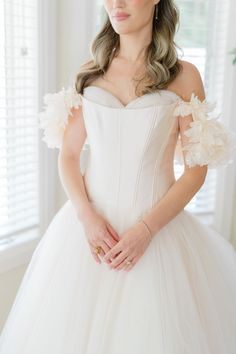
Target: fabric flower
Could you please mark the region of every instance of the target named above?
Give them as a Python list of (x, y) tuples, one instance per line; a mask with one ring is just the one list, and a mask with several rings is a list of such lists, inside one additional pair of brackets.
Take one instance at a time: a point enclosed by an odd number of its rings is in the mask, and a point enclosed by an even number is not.
[(42, 139), (46, 143), (49, 148), (61, 148), (62, 141), (65, 128), (68, 122), (68, 116), (72, 114), (71, 110), (73, 107), (76, 108), (83, 104), (80, 96), (74, 88), (70, 87), (69, 86), (66, 90), (63, 86), (62, 90), (56, 93), (47, 93), (43, 99), (46, 106), (44, 111), (39, 113), (39, 125), (41, 129), (44, 129), (44, 135)]
[(215, 104), (210, 104), (205, 100), (201, 102), (193, 92), (189, 103), (181, 99), (177, 102), (177, 105), (174, 110), (174, 116), (186, 116), (192, 114), (193, 121), (190, 124), (190, 128), (185, 130), (184, 135), (188, 137), (188, 143), (182, 147), (182, 151), (186, 151), (185, 159), (188, 166), (192, 167), (196, 165), (208, 165), (209, 168), (215, 168), (221, 165), (227, 165), (233, 163), (233, 152), (235, 155), (236, 141), (236, 133), (231, 131), (218, 120), (219, 116), (211, 117), (207, 114), (212, 112), (215, 107)]

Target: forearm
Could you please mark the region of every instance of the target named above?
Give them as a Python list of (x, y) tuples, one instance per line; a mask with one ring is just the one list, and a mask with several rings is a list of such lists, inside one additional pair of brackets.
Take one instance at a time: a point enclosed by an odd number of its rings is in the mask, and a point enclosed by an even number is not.
[(198, 175), (188, 171), (188, 172), (183, 173), (181, 177), (174, 183), (163, 197), (154, 206), (149, 212), (144, 215), (143, 219), (147, 223), (153, 236), (157, 232), (177, 215), (184, 208), (197, 192), (201, 187), (204, 182), (204, 176), (201, 174)]
[(68, 197), (71, 201), (76, 211), (76, 213), (80, 220), (84, 220), (87, 217), (93, 212), (93, 208), (91, 204), (88, 199), (84, 184), (83, 178), (80, 169), (80, 163), (79, 159), (72, 156), (63, 155), (61, 152), (58, 157), (58, 169), (61, 182), (66, 193)]

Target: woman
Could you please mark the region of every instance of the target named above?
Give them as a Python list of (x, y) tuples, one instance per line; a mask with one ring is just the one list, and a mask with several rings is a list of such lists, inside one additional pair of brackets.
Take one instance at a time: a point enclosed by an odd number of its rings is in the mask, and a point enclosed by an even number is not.
[[(235, 328), (236, 324), (236, 254), (231, 244), (184, 208), (204, 183), (208, 168), (232, 163), (231, 154), (235, 137), (222, 123), (207, 117), (212, 108), (205, 98), (203, 84), (197, 68), (192, 64), (178, 59), (173, 38), (178, 20), (178, 12), (172, 0), (107, 1), (103, 2), (107, 13), (106, 22), (94, 40), (92, 48), (93, 59), (82, 66), (76, 78), (75, 89), (69, 89), (45, 96), (46, 109), (41, 114), (40, 121), (45, 134), (43, 139), (50, 148), (59, 147), (59, 174), (69, 199), (53, 219), (33, 255), (2, 334), (0, 354), (122, 354), (184, 354), (234, 354), (236, 350)], [(178, 143), (185, 171), (177, 181), (174, 176), (173, 161)], [(87, 137), (89, 148), (89, 154), (84, 176), (79, 169), (80, 153)]]

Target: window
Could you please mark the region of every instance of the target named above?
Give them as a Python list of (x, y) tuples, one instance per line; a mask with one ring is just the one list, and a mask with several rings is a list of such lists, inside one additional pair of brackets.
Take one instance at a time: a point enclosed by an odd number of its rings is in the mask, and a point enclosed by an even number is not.
[[(176, 35), (176, 41), (183, 50), (184, 54), (183, 59), (195, 64), (199, 70), (204, 83), (205, 90), (208, 101), (217, 103), (215, 114), (222, 112), (222, 101), (224, 77), (224, 59), (226, 52), (226, 44), (227, 34), (226, 27), (227, 23), (228, 7), (229, 1), (223, 1), (203, 0), (197, 1), (193, 0), (177, 0), (176, 2), (180, 11), (180, 28)], [(186, 207), (186, 209), (191, 211), (201, 217), (203, 222), (212, 226), (215, 212), (217, 177), (217, 169), (209, 169), (204, 185), (201, 188)], [(176, 174), (179, 175), (180, 171), (176, 165)], [(220, 66), (217, 66), (218, 61), (220, 61)]]
[[(224, 69), (224, 61), (226, 53), (227, 25), (227, 17), (229, 13), (229, 1), (209, 0), (175, 0), (180, 12), (180, 26), (175, 39), (176, 43), (183, 49), (184, 54), (182, 58), (179, 52), (181, 59), (194, 63), (199, 70), (204, 83), (205, 90), (208, 101), (217, 103), (215, 114), (222, 112), (223, 97)], [(199, 216), (205, 224), (213, 225), (215, 209), (217, 181), (217, 169), (209, 169), (206, 179), (204, 184), (198, 192), (187, 205), (186, 209)], [(97, 18), (96, 30), (98, 30), (103, 19), (104, 8), (102, 10), (103, 0), (97, 0), (97, 4), (100, 14)], [(176, 179), (183, 172), (183, 166), (178, 165), (176, 161), (175, 166)]]
[(38, 25), (37, 0), (5, 0), (0, 2), (0, 75), (1, 79), (0, 92), (0, 240), (1, 245), (23, 233), (37, 227), (39, 223), (39, 191), (38, 180), (39, 172), (38, 149), (38, 46)]
[[(176, 43), (183, 49), (184, 53), (182, 59), (189, 61), (196, 65), (200, 72), (203, 80), (207, 98), (209, 99), (208, 94), (208, 89), (206, 79), (206, 65), (208, 53), (207, 51), (208, 45), (208, 38), (210, 34), (209, 29), (209, 13), (211, 0), (201, 0), (197, 1), (191, 0), (178, 0), (177, 5), (180, 11), (180, 26), (178, 31), (176, 34)], [(209, 169), (204, 185), (201, 188), (195, 195), (186, 207), (186, 209), (201, 217), (203, 222), (208, 224), (212, 224), (215, 204), (216, 174), (216, 170)], [(179, 167), (176, 163), (175, 168), (177, 178), (182, 172), (183, 167)]]

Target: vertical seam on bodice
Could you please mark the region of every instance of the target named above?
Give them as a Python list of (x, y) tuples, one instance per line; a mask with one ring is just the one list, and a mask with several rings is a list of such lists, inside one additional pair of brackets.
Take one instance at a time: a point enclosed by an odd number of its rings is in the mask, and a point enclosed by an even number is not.
[[(154, 174), (152, 190), (152, 199), (151, 208), (153, 207), (156, 202), (158, 187), (158, 183), (160, 183), (160, 179), (158, 177), (158, 172), (159, 160), (163, 158), (163, 155), (168, 144), (170, 136), (172, 132), (173, 127), (175, 123), (175, 119), (174, 118), (171, 122), (170, 127), (168, 131), (168, 134), (164, 143), (161, 149), (161, 151), (158, 155), (156, 160), (154, 170)], [(172, 118), (172, 115), (171, 116)]]
[(119, 170), (118, 178), (117, 195), (117, 203), (116, 201), (117, 208), (119, 207), (119, 203), (120, 189), (121, 172), (121, 118), (118, 112), (117, 116), (118, 122), (118, 132), (119, 152), (119, 161), (118, 172)]
[[(158, 107), (157, 106), (153, 113), (152, 122), (150, 125), (147, 138), (143, 148), (142, 156), (144, 156), (144, 153), (148, 145), (148, 143), (153, 135), (155, 130), (154, 129), (155, 123), (157, 119), (158, 115), (157, 114)], [(133, 201), (131, 205), (134, 207), (135, 207), (137, 200), (138, 188), (140, 180), (141, 173), (143, 165), (143, 157), (140, 162), (139, 168), (137, 174), (137, 176), (134, 188)]]

